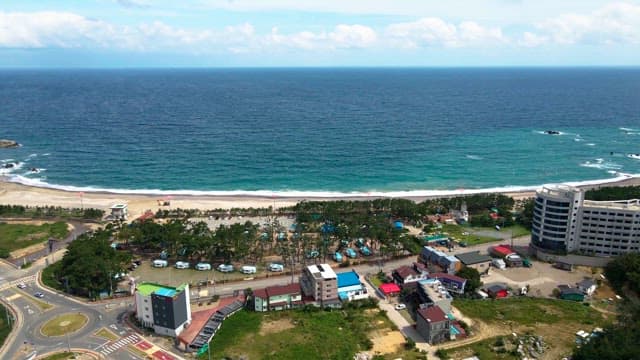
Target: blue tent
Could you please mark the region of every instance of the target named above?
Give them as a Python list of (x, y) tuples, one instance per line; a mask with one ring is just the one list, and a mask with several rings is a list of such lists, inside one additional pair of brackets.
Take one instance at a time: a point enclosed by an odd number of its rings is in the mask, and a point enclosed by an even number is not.
[(403, 229), (404, 226), (402, 222), (401, 221), (398, 221), (394, 222), (394, 227), (397, 229)]

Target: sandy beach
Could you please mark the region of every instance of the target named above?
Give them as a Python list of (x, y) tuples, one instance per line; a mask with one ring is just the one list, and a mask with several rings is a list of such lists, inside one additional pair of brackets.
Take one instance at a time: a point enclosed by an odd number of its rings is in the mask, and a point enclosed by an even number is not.
[[(357, 197), (351, 196), (323, 198), (319, 197), (296, 197), (274, 196), (269, 197), (245, 196), (179, 195), (125, 194), (102, 192), (77, 192), (30, 186), (12, 182), (2, 179), (0, 183), (0, 204), (10, 205), (78, 207), (106, 209), (117, 203), (127, 203), (129, 211), (130, 219), (134, 219), (148, 210), (155, 211), (159, 209), (181, 208), (186, 209), (204, 209), (261, 208), (272, 206), (276, 208), (291, 206), (302, 200), (354, 200), (370, 198), (379, 198), (383, 196)], [(640, 185), (640, 177), (621, 178), (611, 179), (610, 183), (605, 180), (570, 184), (583, 188), (593, 188), (603, 186), (619, 186)], [(525, 191), (490, 191), (502, 193), (517, 199), (529, 198), (536, 194), (533, 188)], [(392, 196), (419, 201), (429, 198), (460, 195), (476, 192), (470, 189), (469, 192), (454, 194), (444, 192), (440, 195), (420, 196)], [(170, 206), (159, 206), (158, 200), (170, 200)]]

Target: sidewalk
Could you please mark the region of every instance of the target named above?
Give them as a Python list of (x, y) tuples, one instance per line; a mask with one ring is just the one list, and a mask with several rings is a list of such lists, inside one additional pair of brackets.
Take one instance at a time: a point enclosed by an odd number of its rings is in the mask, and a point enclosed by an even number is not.
[[(411, 339), (415, 342), (416, 346), (419, 350), (429, 351), (431, 347), (420, 335), (414, 327), (401, 315), (394, 309), (394, 305), (387, 300), (378, 298), (379, 300), (378, 305), (380, 309), (385, 310), (388, 317), (397, 327), (400, 332), (407, 338)], [(365, 279), (364, 283), (370, 296), (377, 297), (377, 292)]]

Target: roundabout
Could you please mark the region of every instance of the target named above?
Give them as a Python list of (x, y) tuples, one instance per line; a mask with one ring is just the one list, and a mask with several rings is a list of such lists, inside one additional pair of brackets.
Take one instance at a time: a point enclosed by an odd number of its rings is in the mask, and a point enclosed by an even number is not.
[(58, 337), (74, 333), (83, 328), (89, 321), (89, 317), (81, 313), (65, 313), (57, 316), (49, 320), (40, 327), (40, 332), (43, 336), (50, 337)]

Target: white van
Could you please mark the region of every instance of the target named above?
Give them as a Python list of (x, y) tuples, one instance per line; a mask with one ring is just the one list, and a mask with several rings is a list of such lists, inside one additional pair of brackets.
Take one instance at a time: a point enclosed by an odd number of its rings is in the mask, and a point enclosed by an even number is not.
[(207, 263), (197, 263), (195, 269), (201, 271), (206, 271), (211, 270), (211, 264)]
[(161, 268), (169, 266), (167, 260), (157, 259), (153, 261), (152, 266), (157, 268)]
[(234, 270), (234, 269), (233, 265), (220, 264), (217, 269), (221, 272), (233, 272)]
[(254, 274), (257, 272), (257, 268), (254, 266), (244, 265), (246, 266), (242, 266), (241, 272), (244, 274)]
[(271, 263), (269, 266), (269, 270), (273, 272), (283, 272), (284, 270), (284, 265), (276, 263)]
[(191, 265), (187, 262), (181, 261), (177, 261), (175, 264), (175, 268), (178, 269), (188, 269), (190, 266)]

